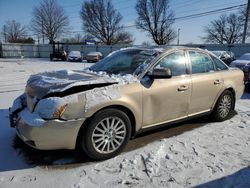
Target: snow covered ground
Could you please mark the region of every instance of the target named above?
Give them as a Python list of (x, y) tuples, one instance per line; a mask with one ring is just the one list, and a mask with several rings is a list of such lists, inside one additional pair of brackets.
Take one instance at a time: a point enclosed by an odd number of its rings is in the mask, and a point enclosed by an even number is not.
[(27, 79), (31, 74), (43, 71), (65, 69), (80, 69), (90, 65), (82, 63), (50, 62), (45, 59), (0, 59), (0, 188), (23, 187), (68, 187), (72, 188), (91, 187), (250, 187), (250, 94), (245, 92), (240, 101), (237, 101), (236, 112), (232, 118), (222, 123), (206, 122), (204, 126), (183, 133), (169, 138), (159, 139), (144, 146), (130, 151), (124, 152), (118, 156), (110, 160), (99, 162), (89, 162), (87, 158), (82, 159), (76, 152), (63, 150), (44, 152), (34, 150), (26, 146), (16, 138), (14, 129), (9, 128), (8, 113), (8, 107), (10, 107), (14, 98), (22, 93)]

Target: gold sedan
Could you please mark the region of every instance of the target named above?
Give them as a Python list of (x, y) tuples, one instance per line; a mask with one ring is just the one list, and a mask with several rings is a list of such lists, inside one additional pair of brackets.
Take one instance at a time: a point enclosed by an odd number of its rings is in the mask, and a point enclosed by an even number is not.
[(120, 153), (130, 139), (141, 131), (157, 126), (207, 114), (211, 114), (215, 121), (223, 121), (230, 117), (235, 105), (235, 101), (241, 97), (244, 89), (243, 74), (241, 70), (229, 67), (208, 51), (192, 48), (178, 47), (180, 48), (126, 48), (113, 53), (91, 67), (87, 70), (79, 71), (60, 71), (48, 72), (32, 75), (27, 82), (25, 93), (15, 100), (10, 111), (10, 118), (11, 126), (16, 128), (18, 136), (27, 144), (38, 149), (73, 149), (79, 145), (87, 155), (96, 160), (108, 159)]

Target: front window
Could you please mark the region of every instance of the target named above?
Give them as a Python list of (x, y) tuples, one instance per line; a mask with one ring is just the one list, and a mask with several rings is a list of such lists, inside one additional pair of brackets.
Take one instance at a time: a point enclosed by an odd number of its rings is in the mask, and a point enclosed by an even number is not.
[(90, 67), (90, 70), (96, 72), (102, 71), (107, 73), (110, 74), (132, 74), (139, 75), (153, 58), (157, 56), (158, 52), (156, 51), (151, 50), (135, 49), (131, 49), (127, 50), (124, 50), (118, 51), (109, 56), (108, 56), (94, 65)]
[(178, 76), (186, 74), (186, 68), (185, 63), (186, 57), (185, 59), (184, 51), (179, 51), (170, 54), (160, 60), (155, 68), (167, 68), (171, 70), (172, 74), (172, 76)]

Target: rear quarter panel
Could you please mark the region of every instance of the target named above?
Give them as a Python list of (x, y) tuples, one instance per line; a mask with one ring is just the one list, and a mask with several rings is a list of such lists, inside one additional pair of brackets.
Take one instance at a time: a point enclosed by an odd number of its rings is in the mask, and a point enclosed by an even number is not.
[[(229, 68), (229, 70), (221, 71), (221, 76), (223, 85), (219, 95), (218, 95), (217, 99), (224, 90), (231, 88), (234, 90), (235, 94), (235, 99), (238, 100), (242, 95), (244, 91), (245, 85), (244, 87), (243, 75), (244, 77), (243, 71), (239, 70), (241, 69), (233, 68)], [(215, 105), (217, 100), (216, 100), (214, 104)]]

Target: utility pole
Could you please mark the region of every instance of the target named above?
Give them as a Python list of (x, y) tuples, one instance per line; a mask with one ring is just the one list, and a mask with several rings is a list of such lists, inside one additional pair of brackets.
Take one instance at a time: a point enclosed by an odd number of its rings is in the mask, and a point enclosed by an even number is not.
[(38, 37), (38, 49), (37, 47), (38, 51), (38, 56), (40, 59), (40, 50), (39, 46), (40, 42), (39, 33), (37, 37)]
[(43, 18), (42, 20), (42, 35), (43, 45), (44, 43), (44, 29)]
[(248, 0), (246, 13), (245, 18), (244, 28), (243, 33), (242, 44), (244, 44), (246, 39), (247, 32), (247, 28), (249, 19), (249, 12), (250, 4), (250, 0)]
[(180, 32), (180, 28), (178, 28), (177, 43), (177, 46), (179, 46), (179, 40)]
[(4, 38), (6, 44), (7, 41), (7, 35), (6, 31), (7, 33), (6, 29), (6, 25), (3, 26), (4, 34)]

